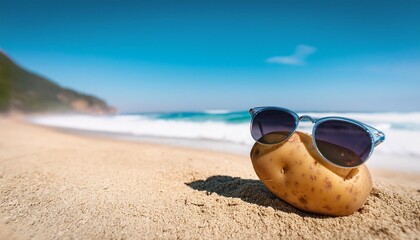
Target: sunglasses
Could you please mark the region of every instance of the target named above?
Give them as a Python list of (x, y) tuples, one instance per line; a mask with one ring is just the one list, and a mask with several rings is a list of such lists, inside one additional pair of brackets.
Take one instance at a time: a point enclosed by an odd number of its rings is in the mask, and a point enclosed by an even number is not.
[(318, 119), (307, 115), (299, 116), (294, 112), (285, 108), (275, 107), (259, 107), (248, 110), (252, 116), (250, 130), (251, 128), (251, 134), (254, 140), (261, 144), (268, 145), (272, 145), (281, 143), (288, 139), (296, 130), (300, 121), (311, 121), (314, 125), (312, 131), (313, 144), (323, 159), (335, 166), (345, 168), (354, 168), (362, 164), (369, 158), (372, 153), (374, 148), (385, 140), (385, 134), (382, 132), (370, 126), (355, 120), (341, 117), (326, 117)]

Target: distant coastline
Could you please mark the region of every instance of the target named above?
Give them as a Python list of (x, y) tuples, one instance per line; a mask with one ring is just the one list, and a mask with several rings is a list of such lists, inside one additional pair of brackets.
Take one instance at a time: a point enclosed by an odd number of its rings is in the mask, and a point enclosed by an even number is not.
[(64, 88), (53, 82), (45, 78), (31, 72), (23, 68), (17, 64), (2, 50), (0, 52), (0, 112), (41, 113), (49, 112), (58, 113), (79, 113), (100, 115), (109, 114), (114, 114), (117, 112), (116, 108), (110, 106), (103, 100), (95, 96), (84, 94), (68, 88)]

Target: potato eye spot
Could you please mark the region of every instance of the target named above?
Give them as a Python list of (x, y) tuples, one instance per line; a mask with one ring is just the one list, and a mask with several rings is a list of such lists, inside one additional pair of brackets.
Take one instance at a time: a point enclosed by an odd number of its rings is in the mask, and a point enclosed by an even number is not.
[(327, 177), (324, 181), (324, 186), (327, 191), (331, 190), (332, 186), (332, 184)]
[(260, 150), (259, 149), (255, 149), (255, 150), (252, 154), (252, 158), (258, 158), (259, 156)]
[(306, 205), (307, 203), (307, 201), (303, 196), (299, 198), (299, 200), (302, 204)]
[(332, 209), (329, 205), (323, 205), (325, 206), (321, 207), (329, 211)]

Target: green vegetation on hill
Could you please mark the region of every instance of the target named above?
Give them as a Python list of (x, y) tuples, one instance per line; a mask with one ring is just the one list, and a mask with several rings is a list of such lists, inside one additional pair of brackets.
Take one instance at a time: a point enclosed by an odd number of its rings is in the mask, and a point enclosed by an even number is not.
[(10, 62), (11, 61), (5, 61), (8, 60), (1, 51), (0, 54), (0, 111), (7, 111), (9, 107), (10, 103), (12, 86), (11, 81), (10, 73), (12, 68)]
[(22, 68), (12, 61), (7, 55), (0, 51), (0, 112), (17, 111), (28, 113), (41, 112), (76, 112), (98, 114), (103, 114), (114, 113), (115, 109), (107, 105), (106, 102), (93, 96), (82, 94), (70, 89), (63, 88), (53, 82), (28, 71)]

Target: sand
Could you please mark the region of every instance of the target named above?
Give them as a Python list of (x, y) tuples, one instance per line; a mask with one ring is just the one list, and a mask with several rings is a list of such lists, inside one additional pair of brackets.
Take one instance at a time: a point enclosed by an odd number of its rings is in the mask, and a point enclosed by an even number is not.
[(331, 217), (306, 213), (296, 209), (271, 194), (257, 178), (250, 161), (246, 156), (146, 143), (122, 141), (66, 133), (7, 118), (0, 118), (0, 239), (161, 239), (226, 239), (267, 239), (271, 238), (312, 239), (420, 239), (420, 176), (416, 174), (374, 171), (374, 187), (365, 205), (351, 216), (341, 217)]

